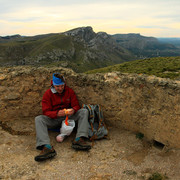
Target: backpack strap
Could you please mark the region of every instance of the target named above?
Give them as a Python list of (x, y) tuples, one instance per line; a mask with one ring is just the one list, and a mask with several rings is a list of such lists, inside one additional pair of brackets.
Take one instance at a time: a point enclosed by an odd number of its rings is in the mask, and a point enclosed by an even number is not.
[[(89, 104), (85, 105), (87, 104), (83, 104), (83, 106), (81, 106), (89, 111), (89, 119), (88, 117), (89, 123), (91, 127), (92, 132), (94, 132), (94, 128), (93, 125), (95, 117), (94, 108), (95, 110), (94, 105)], [(95, 135), (96, 136), (98, 135), (94, 134), (90, 139), (91, 142), (92, 140), (92, 146), (94, 146), (94, 139), (96, 139)]]
[[(107, 130), (106, 124), (105, 126), (104, 119), (103, 112), (100, 105), (96, 105), (95, 109), (96, 107), (96, 110), (95, 111), (97, 115), (99, 120), (98, 129), (97, 130), (99, 130), (99, 128), (103, 127), (104, 126)], [(107, 139), (108, 136), (107, 135), (103, 135), (105, 136), (103, 137)], [(94, 139), (98, 138), (96, 137), (98, 136), (94, 137)]]
[(83, 104), (83, 106), (82, 107), (88, 110), (89, 114), (89, 117), (88, 117), (90, 125), (91, 125), (92, 132), (93, 132), (93, 128), (94, 130), (93, 125), (95, 116), (93, 108), (93, 106), (89, 104), (85, 105), (87, 104)]
[[(93, 117), (94, 118), (90, 119), (90, 122), (92, 130), (93, 132), (93, 125), (95, 118), (95, 116), (99, 117), (99, 105), (88, 105), (90, 106), (92, 110)], [(90, 139), (91, 142), (92, 140), (92, 146), (94, 146), (94, 140), (97, 139), (97, 134), (94, 134)], [(98, 125), (98, 130), (99, 128), (99, 123)]]
[(96, 105), (94, 109), (95, 109), (96, 114), (98, 117), (99, 121), (98, 130), (104, 123), (104, 119), (102, 111), (100, 106), (98, 105)]

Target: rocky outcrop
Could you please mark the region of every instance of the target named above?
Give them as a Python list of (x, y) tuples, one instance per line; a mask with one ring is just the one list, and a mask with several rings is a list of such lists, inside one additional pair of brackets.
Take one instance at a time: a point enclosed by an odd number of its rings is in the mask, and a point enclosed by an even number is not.
[(73, 36), (77, 41), (81, 41), (88, 42), (96, 36), (96, 34), (93, 30), (92, 27), (88, 26), (89, 27), (83, 27), (70, 30), (63, 33), (64, 34), (68, 36)]
[(74, 89), (81, 104), (100, 104), (102, 107), (107, 125), (122, 127), (131, 131), (144, 134), (147, 139), (159, 142), (169, 147), (180, 147), (180, 121), (180, 81), (174, 81), (167, 79), (158, 78), (154, 76), (149, 76), (133, 74), (110, 73), (89, 75), (83, 74), (78, 74), (69, 69), (58, 68), (13, 67), (15, 68), (1, 68), (0, 75), (0, 112), (1, 116), (0, 121), (2, 127), (13, 134), (23, 134), (34, 133), (34, 117), (41, 114), (41, 98), (46, 89), (50, 87), (51, 74), (57, 71), (65, 75), (67, 84)]
[[(111, 59), (111, 57), (113, 54), (119, 57), (123, 60), (123, 59), (127, 61), (132, 60), (136, 59), (135, 58), (134, 56), (119, 44), (116, 41), (113, 37), (105, 32), (101, 32), (95, 33), (92, 28), (92, 27), (87, 26), (89, 27), (84, 27), (73, 29), (62, 34), (68, 35), (66, 36), (71, 36), (73, 37), (75, 41), (85, 43), (85, 46), (89, 48), (91, 49), (89, 50), (95, 50), (96, 52), (93, 51), (94, 54), (98, 54), (97, 55), (94, 59), (98, 59), (98, 57), (102, 57), (99, 59)], [(111, 56), (108, 55), (111, 54)], [(103, 56), (104, 53), (104, 58)]]

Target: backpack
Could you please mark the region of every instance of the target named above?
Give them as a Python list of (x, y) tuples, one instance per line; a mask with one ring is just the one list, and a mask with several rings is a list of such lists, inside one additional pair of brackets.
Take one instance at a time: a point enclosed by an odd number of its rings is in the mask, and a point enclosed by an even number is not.
[(86, 106), (84, 103), (82, 107), (88, 110), (89, 114), (88, 121), (89, 119), (89, 130), (88, 134), (91, 141), (96, 140), (94, 139), (98, 139), (107, 138), (108, 132), (107, 128), (104, 121), (103, 113), (99, 105), (93, 105), (87, 104)]

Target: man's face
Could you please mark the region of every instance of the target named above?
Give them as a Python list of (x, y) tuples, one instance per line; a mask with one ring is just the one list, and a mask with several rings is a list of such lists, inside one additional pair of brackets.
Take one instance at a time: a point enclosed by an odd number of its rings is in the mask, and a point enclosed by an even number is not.
[(64, 89), (65, 85), (55, 85), (57, 86), (54, 85), (55, 90), (59, 93), (62, 93)]

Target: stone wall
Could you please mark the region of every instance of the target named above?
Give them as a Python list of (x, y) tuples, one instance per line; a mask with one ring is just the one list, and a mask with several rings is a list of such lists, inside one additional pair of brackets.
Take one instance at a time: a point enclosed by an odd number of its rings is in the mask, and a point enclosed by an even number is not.
[(46, 68), (24, 67), (14, 67), (10, 68), (0, 68), (0, 123), (3, 128), (15, 134), (23, 134), (34, 133), (34, 117), (42, 113), (41, 110), (41, 99), (46, 89), (50, 87), (50, 84), (52, 73), (57, 72), (64, 74), (67, 84), (74, 89), (81, 104), (101, 104), (104, 114), (106, 123), (113, 126), (122, 127), (137, 133), (138, 132), (143, 133), (147, 139), (160, 142), (169, 147), (180, 147), (180, 81), (173, 81), (166, 79), (158, 78), (154, 76), (149, 76), (133, 74), (110, 73), (104, 74), (87, 75), (85, 74), (75, 74), (71, 69), (57, 68)]

